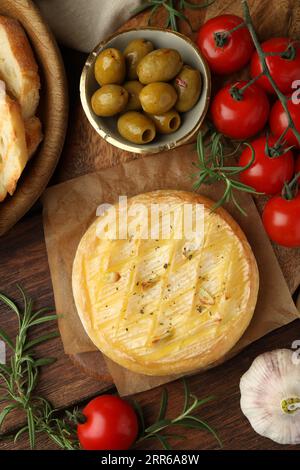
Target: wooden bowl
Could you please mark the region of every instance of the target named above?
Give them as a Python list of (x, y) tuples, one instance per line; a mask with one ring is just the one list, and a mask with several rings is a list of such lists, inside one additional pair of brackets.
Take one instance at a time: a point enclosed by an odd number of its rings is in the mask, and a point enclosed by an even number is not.
[(44, 139), (36, 153), (26, 167), (18, 183), (16, 191), (12, 197), (8, 196), (0, 205), (0, 235), (2, 235), (9, 229), (28, 211), (44, 190), (56, 166), (63, 146), (67, 124), (68, 105), (67, 84), (63, 63), (55, 40), (51, 32), (41, 16), (39, 11), (31, 0), (0, 0), (0, 14), (17, 19), (26, 31), (37, 60), (41, 79), (40, 102), (38, 113), (42, 123)]
[[(80, 85), (80, 92), (83, 108), (88, 119), (99, 135), (108, 142), (121, 149), (140, 154), (151, 154), (161, 152), (175, 148), (186, 143), (199, 131), (208, 110), (211, 91), (211, 80), (210, 71), (205, 60), (194, 43), (187, 37), (182, 34), (170, 30), (148, 27), (119, 32), (111, 36), (106, 40), (101, 42), (92, 52), (89, 56), (83, 70)], [(138, 38), (142, 38), (151, 41), (156, 49), (161, 48), (171, 48), (175, 49), (180, 53), (184, 64), (187, 64), (201, 72), (202, 80), (202, 92), (198, 101), (192, 109), (185, 113), (181, 113), (182, 124), (179, 129), (171, 134), (165, 135), (157, 135), (153, 141), (147, 144), (140, 145), (132, 143), (124, 139), (119, 133), (117, 129), (117, 119), (115, 116), (108, 118), (98, 117), (93, 111), (91, 105), (91, 98), (93, 94), (99, 87), (94, 76), (94, 67), (96, 59), (100, 52), (105, 49), (110, 47), (114, 47), (123, 51), (129, 42)]]

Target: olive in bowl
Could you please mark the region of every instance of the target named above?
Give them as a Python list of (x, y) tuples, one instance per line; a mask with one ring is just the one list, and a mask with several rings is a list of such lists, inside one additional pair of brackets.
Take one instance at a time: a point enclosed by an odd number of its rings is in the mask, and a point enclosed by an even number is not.
[(140, 83), (147, 84), (155, 82), (166, 82), (174, 78), (178, 74), (181, 69), (183, 65), (182, 59), (178, 51), (172, 49), (166, 48), (162, 48), (153, 51), (145, 56), (138, 64), (137, 69), (137, 73)]
[(141, 59), (151, 52), (154, 48), (153, 44), (149, 41), (141, 38), (142, 39), (135, 39), (128, 44), (124, 51), (124, 54), (127, 67), (127, 76), (129, 80), (134, 80), (138, 78), (137, 71), (137, 66)]
[(179, 128), (181, 123), (181, 119), (179, 114), (175, 109), (171, 109), (165, 113), (158, 115), (153, 114), (155, 115), (148, 114), (149, 118), (153, 121), (158, 132), (162, 134), (169, 134), (174, 132)]
[[(123, 150), (143, 154), (159, 152), (174, 148), (187, 142), (199, 129), (208, 109), (211, 87), (209, 70), (205, 61), (194, 43), (181, 34), (157, 28), (143, 28), (117, 33), (99, 44), (90, 55), (86, 63), (82, 74), (80, 87), (81, 99), (85, 113), (98, 134), (108, 142)], [(128, 94), (128, 101), (123, 109), (124, 103), (113, 108), (114, 114), (110, 108), (109, 116), (97, 115), (97, 110), (92, 104), (92, 97), (99, 87), (95, 74), (95, 63), (100, 54), (108, 49), (117, 49), (124, 58), (126, 71), (124, 79), (121, 83), (107, 84), (121, 86)], [(185, 70), (185, 65), (199, 72), (202, 80), (202, 86), (195, 94), (198, 98), (185, 99), (185, 105), (191, 107), (187, 112), (179, 111), (176, 106), (180, 101), (180, 90), (176, 88), (175, 78), (180, 79), (181, 72)], [(129, 113), (133, 113), (139, 114), (139, 121), (134, 114), (134, 121)], [(133, 127), (139, 127), (138, 135), (143, 137), (137, 137)], [(144, 136), (139, 130), (146, 124)], [(96, 96), (103, 93), (99, 89)], [(150, 69), (151, 76), (147, 78)]]
[(114, 48), (108, 48), (100, 53), (96, 60), (95, 65), (95, 77), (100, 86), (107, 84), (120, 84), (124, 82), (126, 72), (125, 59), (122, 53), (118, 49)]
[(174, 80), (173, 85), (177, 93), (178, 97), (176, 104), (176, 110), (180, 112), (186, 112), (193, 108), (199, 98), (201, 91), (202, 83), (201, 75), (199, 71), (185, 64), (179, 73)]
[(126, 139), (131, 142), (138, 144), (146, 144), (150, 142), (155, 138), (156, 132), (154, 123), (148, 117), (141, 113), (134, 111), (129, 111), (119, 117), (117, 124), (119, 133)]
[(142, 108), (139, 95), (140, 95), (140, 93), (144, 87), (140, 82), (136, 80), (132, 80), (132, 81), (125, 82), (123, 86), (126, 90), (127, 91), (129, 96), (128, 101), (126, 108), (126, 111), (133, 110), (141, 110)]
[(114, 84), (107, 84), (102, 87), (95, 92), (92, 97), (91, 102), (92, 108), (94, 112), (97, 116), (107, 117), (112, 116), (123, 111), (127, 105), (128, 99), (128, 93), (126, 89), (118, 85)]
[(173, 107), (177, 100), (177, 94), (174, 88), (170, 84), (163, 82), (158, 82), (154, 83), (151, 83), (145, 86), (141, 91), (139, 95), (140, 101), (143, 109), (146, 113), (155, 114), (160, 114), (164, 113), (168, 111)]

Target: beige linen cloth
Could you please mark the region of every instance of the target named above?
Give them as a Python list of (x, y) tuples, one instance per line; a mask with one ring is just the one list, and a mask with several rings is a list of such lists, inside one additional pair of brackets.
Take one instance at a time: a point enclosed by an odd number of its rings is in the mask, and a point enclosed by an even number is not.
[(143, 0), (35, 0), (59, 42), (69, 47), (85, 52), (89, 52), (103, 39), (111, 34), (127, 20), (132, 16), (133, 10), (141, 4)]

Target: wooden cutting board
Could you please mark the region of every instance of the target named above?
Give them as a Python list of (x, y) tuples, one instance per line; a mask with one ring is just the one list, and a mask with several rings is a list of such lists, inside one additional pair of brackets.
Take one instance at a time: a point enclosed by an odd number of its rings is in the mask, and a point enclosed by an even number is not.
[[(59, 167), (58, 180), (62, 181), (91, 172), (116, 165), (137, 158), (147, 158), (118, 149), (105, 142), (94, 130), (88, 122), (78, 100), (73, 106), (72, 119), (72, 133), (67, 138), (63, 158)], [(253, 20), (260, 39), (264, 40), (272, 36), (287, 36), (300, 39), (300, 0), (248, 0)], [(212, 5), (205, 9), (197, 10), (186, 10), (185, 14), (190, 20), (195, 31), (206, 20), (221, 13), (230, 13), (242, 15), (241, 0), (216, 0)], [(279, 247), (274, 247), (277, 256), (291, 292), (294, 293), (300, 284), (300, 249), (291, 250)], [(111, 380), (101, 353), (94, 352), (71, 356), (72, 360), (89, 375), (100, 378), (102, 381)], [(143, 27), (148, 24), (149, 12), (145, 12), (133, 18), (123, 25), (120, 30)], [(153, 25), (163, 27), (166, 17), (164, 9), (160, 9), (153, 19)], [(189, 26), (183, 22), (179, 22), (179, 28), (181, 32), (195, 40), (196, 34), (190, 30)], [(261, 212), (265, 200), (261, 197), (256, 203)], [(238, 75), (226, 77), (225, 81), (237, 79)], [(214, 87), (220, 86), (220, 81), (213, 78)], [(184, 145), (181, 149), (183, 158), (186, 150)]]

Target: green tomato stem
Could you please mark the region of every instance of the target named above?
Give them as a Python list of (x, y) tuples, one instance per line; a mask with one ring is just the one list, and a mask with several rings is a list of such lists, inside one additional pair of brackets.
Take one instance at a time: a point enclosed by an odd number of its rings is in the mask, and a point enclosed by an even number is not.
[(293, 44), (289, 44), (285, 51), (281, 52), (263, 52), (265, 58), (268, 57), (280, 57), (287, 60), (294, 60), (296, 56), (296, 50)]
[(228, 41), (228, 37), (234, 32), (245, 26), (245, 22), (243, 22), (238, 25), (230, 30), (226, 31), (222, 31), (214, 33), (214, 39), (216, 47), (220, 47), (220, 48), (224, 47), (227, 43)]
[(243, 98), (243, 94), (245, 90), (256, 82), (260, 77), (264, 75), (263, 71), (262, 73), (248, 81), (243, 87), (239, 88), (235, 85), (232, 86), (230, 90), (230, 93), (234, 100), (241, 101)]
[(282, 192), (282, 198), (286, 199), (287, 200), (292, 200), (297, 195), (298, 191), (298, 181), (300, 177), (300, 173), (299, 171), (289, 183), (285, 183)]
[(281, 144), (284, 139), (284, 138), (289, 130), (289, 128), (290, 130), (289, 125), (282, 133), (276, 142), (274, 147), (276, 148), (280, 147)]
[(266, 62), (266, 58), (259, 41), (255, 30), (253, 25), (247, 0), (241, 0), (244, 14), (245, 22), (251, 35), (254, 44), (260, 60), (262, 67), (264, 75), (267, 76), (283, 107), (288, 117), (289, 127), (293, 132), (299, 143), (300, 143), (300, 134), (296, 128), (289, 111), (287, 104), (288, 100), (286, 97), (279, 89), (271, 75)]

